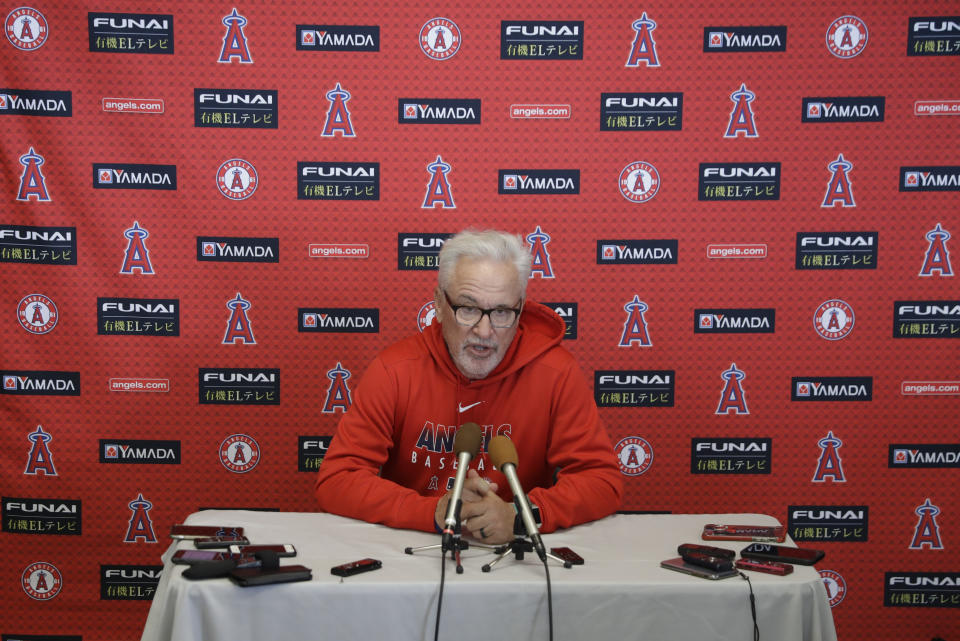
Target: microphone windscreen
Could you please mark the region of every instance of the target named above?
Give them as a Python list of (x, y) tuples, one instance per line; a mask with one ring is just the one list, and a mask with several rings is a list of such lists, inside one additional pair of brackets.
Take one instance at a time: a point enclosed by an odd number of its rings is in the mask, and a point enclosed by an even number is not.
[(463, 424), (454, 436), (453, 446), (454, 454), (458, 456), (465, 452), (470, 454), (471, 458), (476, 456), (479, 451), (482, 439), (482, 432), (480, 426), (473, 422), (468, 422)]
[(494, 466), (497, 470), (501, 470), (504, 464), (511, 463), (516, 467), (518, 463), (518, 459), (516, 449), (511, 440), (505, 436), (500, 435), (491, 439), (488, 445), (488, 451)]

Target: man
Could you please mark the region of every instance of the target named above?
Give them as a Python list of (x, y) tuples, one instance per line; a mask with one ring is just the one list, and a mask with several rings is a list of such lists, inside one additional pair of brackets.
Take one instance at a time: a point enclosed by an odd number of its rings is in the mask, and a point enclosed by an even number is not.
[(493, 436), (506, 435), (515, 445), (518, 455), (517, 474), (541, 522), (541, 533), (607, 516), (619, 507), (623, 485), (608, 436), (599, 421), (596, 406), (577, 363), (561, 343), (566, 326), (550, 309), (524, 298), (532, 260), (519, 237), (495, 231), (465, 231), (446, 241), (440, 253), (435, 322), (420, 334), (389, 346), (375, 358), (355, 391), (353, 405), (343, 417), (319, 471), (315, 490), (322, 510), (397, 527), (423, 530), (442, 529), (457, 462), (451, 448), (457, 428), (469, 421), (483, 426), (483, 452), (472, 460), (464, 488), (461, 516), (463, 534), (493, 545), (512, 541), (518, 520), (506, 478), (492, 467), (485, 446)]

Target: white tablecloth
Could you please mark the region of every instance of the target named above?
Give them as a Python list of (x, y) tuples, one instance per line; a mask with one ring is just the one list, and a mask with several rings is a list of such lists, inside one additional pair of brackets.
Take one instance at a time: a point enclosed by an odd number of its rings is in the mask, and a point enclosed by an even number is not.
[[(313, 569), (312, 581), (243, 588), (224, 578), (193, 582), (181, 576), (182, 567), (168, 562), (174, 550), (194, 547), (190, 541), (174, 542), (163, 556), (164, 570), (143, 632), (142, 641), (237, 641), (245, 639), (424, 640), (433, 639), (440, 573), (440, 550), (405, 555), (405, 547), (439, 544), (439, 535), (389, 528), (326, 514), (237, 511), (204, 511), (189, 515), (188, 524), (243, 526), (251, 543), (294, 543), (297, 557), (281, 559), (281, 565), (301, 564)], [(555, 640), (590, 641), (640, 639), (679, 641), (748, 641), (753, 638), (747, 582), (738, 577), (713, 582), (661, 568), (660, 561), (675, 557), (678, 543), (701, 543), (700, 534), (704, 523), (774, 524), (773, 517), (753, 514), (721, 515), (620, 515), (543, 536), (546, 547), (570, 546), (587, 561), (570, 569), (551, 563)], [(544, 568), (534, 553), (520, 561), (510, 555), (485, 574), (480, 568), (494, 558), (489, 550), (472, 548), (463, 552), (464, 573), (458, 576), (448, 556), (439, 638), (460, 641), (502, 639), (547, 640), (548, 624)], [(836, 635), (824, 585), (813, 567), (796, 566), (794, 573), (785, 577), (749, 572), (755, 592), (761, 640), (774, 641), (836, 641)], [(341, 580), (329, 573), (332, 566), (365, 557), (381, 559), (384, 568)], [(718, 542), (713, 544), (739, 551), (748, 543)]]

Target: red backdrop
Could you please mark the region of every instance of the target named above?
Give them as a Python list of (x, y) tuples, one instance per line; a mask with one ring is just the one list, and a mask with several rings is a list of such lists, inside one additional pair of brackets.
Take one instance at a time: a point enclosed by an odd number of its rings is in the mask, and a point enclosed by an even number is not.
[(957, 497), (960, 303), (953, 235), (959, 233), (960, 16), (951, 2), (661, 3), (646, 6), (453, 2), (423, 10), (368, 3), (157, 3), (106, 1), (6, 5), (0, 93), (0, 341), (3, 513), (0, 624), (3, 635), (76, 635), (88, 639), (138, 638), (171, 526), (204, 506), (313, 511), (313, 474), (358, 377), (380, 347), (418, 330), (435, 281), (435, 251), (446, 235), (467, 227), (498, 227), (524, 235), (536, 257), (529, 294), (552, 305), (571, 324), (567, 344), (589, 377), (627, 479), (626, 511), (763, 512), (779, 517), (799, 544), (827, 551), (821, 564), (841, 639), (898, 639), (955, 634), (960, 618)]

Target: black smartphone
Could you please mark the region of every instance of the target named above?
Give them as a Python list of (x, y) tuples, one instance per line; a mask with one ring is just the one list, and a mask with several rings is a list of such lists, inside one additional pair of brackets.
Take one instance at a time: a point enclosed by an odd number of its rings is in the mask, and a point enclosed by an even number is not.
[(740, 551), (741, 557), (779, 562), (791, 564), (812, 565), (821, 560), (825, 555), (825, 551), (807, 548), (798, 548), (762, 543), (754, 543)]
[(180, 524), (171, 525), (170, 536), (176, 539), (190, 539), (205, 538), (230, 535), (235, 536), (242, 536), (244, 532), (243, 527), (213, 526), (195, 526)]
[(580, 565), (584, 564), (584, 559), (578, 554), (568, 547), (553, 547), (549, 549), (551, 554), (561, 559), (574, 565)]
[(370, 558), (363, 559), (342, 564), (331, 568), (331, 574), (342, 577), (346, 577), (361, 573), (378, 569), (382, 567), (381, 561)]
[(198, 538), (194, 539), (194, 546), (198, 549), (227, 548), (232, 545), (239, 545), (244, 546), (249, 545), (249, 540), (243, 535), (226, 535), (212, 537)]
[(229, 576), (232, 581), (244, 587), (277, 583), (312, 580), (312, 573), (310, 569), (301, 565), (290, 565), (268, 570), (260, 568), (239, 568), (230, 572)]
[(213, 550), (182, 549), (176, 551), (171, 559), (171, 563), (190, 565), (197, 563), (220, 561), (231, 558), (231, 556), (228, 552)]
[(723, 548), (698, 544), (692, 544), (686, 543), (678, 546), (678, 554), (682, 555), (690, 553), (699, 553), (709, 556), (727, 559), (733, 559), (736, 555), (736, 551)]
[(734, 569), (719, 571), (709, 568), (684, 562), (682, 558), (676, 558), (667, 560), (661, 562), (661, 567), (672, 570), (711, 580), (718, 580), (738, 576), (738, 571)]

